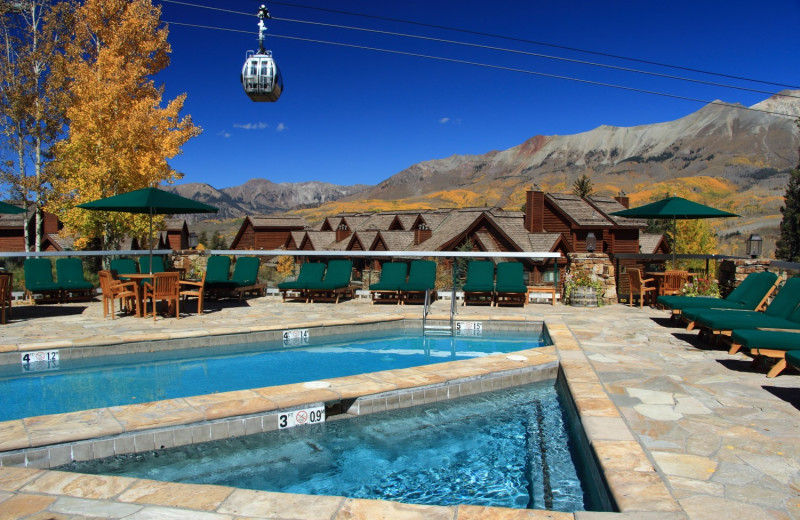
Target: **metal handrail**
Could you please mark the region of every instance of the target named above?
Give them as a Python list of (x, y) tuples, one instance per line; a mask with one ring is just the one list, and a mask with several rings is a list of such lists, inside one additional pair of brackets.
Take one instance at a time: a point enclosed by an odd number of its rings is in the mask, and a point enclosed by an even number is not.
[(456, 288), (454, 283), (452, 291), (451, 301), (450, 320), (450, 324), (451, 336), (455, 335), (454, 323), (454, 319), (456, 312)]
[(423, 309), (422, 324), (422, 328), (423, 336), (425, 335), (427, 315), (428, 315), (430, 306), (430, 289), (426, 289), (425, 294)]

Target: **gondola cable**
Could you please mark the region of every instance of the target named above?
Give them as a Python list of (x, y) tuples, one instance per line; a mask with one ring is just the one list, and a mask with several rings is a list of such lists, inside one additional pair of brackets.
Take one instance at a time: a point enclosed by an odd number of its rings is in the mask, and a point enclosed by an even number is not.
[[(530, 56), (535, 57), (626, 72), (711, 86), (731, 89), (774, 96), (800, 98), (792, 94), (775, 93), (770, 91), (691, 78), (600, 63), (520, 50), (446, 39), (381, 30), (326, 23), (285, 18), (272, 17), (277, 21), (320, 26), (323, 27), (341, 29), (436, 42)], [(247, 13), (175, 0), (160, 0), (164, 2), (207, 9), (234, 14), (247, 15)], [(800, 89), (800, 88), (766, 81), (728, 76), (734, 78), (754, 82), (783, 86)], [(688, 69), (703, 73), (723, 76), (727, 75), (704, 71)], [(471, 32), (441, 26), (434, 27), (456, 31)], [(499, 38), (514, 39), (495, 35), (488, 35)], [(595, 53), (591, 51), (580, 51), (590, 53), (605, 55), (602, 53)], [(357, 16), (362, 16), (355, 13), (345, 13)], [(630, 58), (621, 58), (636, 61), (638, 60)], [(668, 66), (674, 68), (683, 68), (679, 67)], [(429, 24), (418, 24), (425, 26)], [(528, 42), (539, 44), (539, 42)]]
[[(475, 66), (521, 73), (554, 79), (566, 80), (590, 85), (614, 88), (622, 90), (659, 96), (711, 105), (715, 105), (785, 117), (796, 118), (794, 115), (749, 107), (737, 104), (726, 103), (721, 101), (712, 101), (686, 96), (596, 81), (503, 66), (431, 55), (345, 43), (282, 35), (272, 33), (270, 37), (299, 41), (381, 52), (400, 55)], [(178, 22), (164, 21), (169, 24), (190, 27), (235, 32), (250, 33), (248, 31), (215, 27), (211, 26)]]
[(675, 65), (654, 61), (628, 57), (614, 54), (601, 52), (527, 39), (452, 27), (389, 17), (378, 16), (320, 7), (315, 7), (277, 1), (272, 1), (273, 4), (332, 13), (400, 23), (468, 34), (549, 47), (624, 60), (680, 70), (723, 77), (745, 81), (754, 82), (792, 89), (800, 89), (800, 86), (750, 78), (705, 70)]

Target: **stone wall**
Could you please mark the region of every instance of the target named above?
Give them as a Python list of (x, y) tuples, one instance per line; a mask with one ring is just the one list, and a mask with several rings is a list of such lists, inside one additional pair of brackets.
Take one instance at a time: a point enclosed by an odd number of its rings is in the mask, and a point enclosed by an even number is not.
[(601, 295), (603, 304), (617, 303), (617, 291), (614, 266), (606, 253), (568, 253), (568, 263), (567, 267), (571, 273), (585, 272), (591, 279), (599, 281), (603, 288)]

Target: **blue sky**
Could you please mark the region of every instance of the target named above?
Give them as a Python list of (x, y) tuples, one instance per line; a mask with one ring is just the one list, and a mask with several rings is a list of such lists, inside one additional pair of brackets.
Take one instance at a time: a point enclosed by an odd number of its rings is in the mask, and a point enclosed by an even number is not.
[[(246, 50), (257, 48), (257, 9), (261, 2), (250, 0), (185, 0), (181, 3), (153, 0), (162, 6), (162, 19), (170, 24), (171, 65), (155, 79), (166, 86), (166, 99), (187, 92), (185, 110), (203, 130), (170, 164), (186, 176), (178, 183), (203, 182), (219, 189), (241, 184), (254, 177), (277, 182), (323, 181), (338, 184), (376, 184), (416, 163), (457, 154), (481, 154), (518, 145), (534, 135), (575, 134), (603, 125), (630, 126), (674, 120), (702, 108), (701, 103), (512, 71), (298, 40), (311, 39), (422, 54), (618, 85), (705, 100), (720, 100), (752, 105), (769, 94), (668, 79), (514, 53), (299, 23), (316, 22), (453, 40), (636, 69), (771, 92), (785, 88), (568, 50), (385, 20), (391, 18), (491, 34), (790, 85), (800, 85), (797, 51), (800, 46), (800, 0), (775, 0), (766, 4), (735, 0), (653, 2), (649, 0), (543, 2), (526, 0), (456, 1), (294, 0), (266, 3), (274, 19), (268, 21), (267, 43), (284, 75), (285, 91), (277, 103), (252, 103), (238, 81)], [(185, 3), (219, 8), (214, 10), (190, 6)], [(196, 24), (214, 28), (197, 28), (178, 24)], [(371, 16), (355, 16), (331, 10)]]

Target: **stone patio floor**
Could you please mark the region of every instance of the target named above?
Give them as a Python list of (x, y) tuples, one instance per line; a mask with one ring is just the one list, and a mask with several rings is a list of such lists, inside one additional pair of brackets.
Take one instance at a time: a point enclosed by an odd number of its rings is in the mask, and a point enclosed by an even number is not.
[[(703, 343), (695, 335), (669, 323), (667, 311), (612, 305), (596, 308), (574, 308), (562, 305), (531, 304), (524, 308), (458, 307), (458, 319), (473, 320), (496, 318), (546, 321), (551, 329), (573, 342), (602, 385), (602, 398), (609, 398), (635, 439), (617, 443), (598, 455), (610, 468), (618, 458), (613, 450), (640, 449), (666, 486), (675, 506), (648, 513), (646, 508), (630, 513), (563, 513), (509, 510), (468, 506), (446, 507), (411, 506), (389, 502), (322, 497), (302, 497), (217, 487), (154, 483), (129, 479), (77, 476), (28, 468), (0, 467), (0, 519), (41, 519), (126, 518), (132, 519), (181, 518), (217, 520), (246, 518), (425, 519), (573, 519), (579, 520), (708, 518), (767, 519), (800, 519), (800, 374), (790, 370), (774, 379), (766, 379), (764, 368), (750, 368), (750, 359), (742, 353), (733, 356)], [(14, 308), (14, 320), (0, 328), (0, 352), (88, 345), (260, 330), (268, 323), (293, 328), (376, 318), (420, 317), (420, 306), (377, 306), (360, 299), (335, 304), (284, 303), (270, 296), (231, 303), (208, 302), (205, 315), (186, 314), (180, 319), (103, 318), (100, 302)], [(443, 316), (450, 310), (448, 301), (434, 303), (433, 314)], [(561, 350), (562, 369), (577, 353)], [(632, 497), (637, 494), (635, 482), (626, 484)]]

